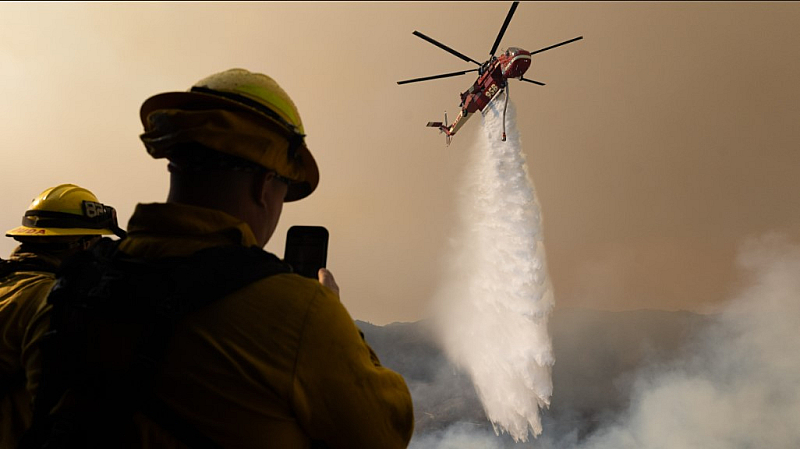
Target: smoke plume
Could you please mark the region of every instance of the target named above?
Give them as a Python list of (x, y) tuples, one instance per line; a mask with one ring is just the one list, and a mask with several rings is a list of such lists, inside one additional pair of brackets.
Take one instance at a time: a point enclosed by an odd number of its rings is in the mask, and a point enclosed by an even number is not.
[[(539, 449), (591, 449), (782, 448), (800, 448), (800, 340), (800, 246), (779, 235), (769, 235), (743, 243), (737, 261), (740, 269), (740, 292), (732, 297), (723, 311), (709, 319), (709, 324), (688, 342), (682, 358), (670, 362), (642, 366), (634, 380), (625, 383), (631, 391), (629, 408), (618, 415), (605, 417), (591, 433), (583, 435), (565, 430), (565, 423), (545, 426), (545, 433), (534, 442), (521, 444), (505, 441), (464, 422), (418, 439), (416, 447), (427, 449), (448, 449), (452, 447), (467, 447), (477, 449), (524, 448)], [(497, 373), (497, 382), (504, 382), (504, 374)], [(585, 423), (575, 421), (575, 428), (585, 427)]]
[(740, 253), (738, 261), (749, 287), (733, 299), (696, 344), (694, 356), (667, 369), (641, 376), (635, 387), (635, 394), (631, 409), (620, 423), (601, 430), (579, 447), (588, 449), (665, 448), (742, 448), (749, 447), (800, 448), (800, 343), (800, 248), (775, 235), (746, 242)]
[(554, 362), (547, 321), (555, 302), (546, 264), (540, 206), (528, 172), (515, 122), (515, 106), (509, 101), (505, 119), (507, 140), (502, 142), (505, 96), (501, 93), (484, 112), (478, 142), (470, 151), (466, 170), (460, 190), (459, 218), (446, 262), (448, 270), (437, 297), (436, 326), (444, 350), (451, 362), (469, 374), (486, 413), (497, 434), (507, 432), (517, 441), (527, 441), (530, 431), (535, 437), (542, 432), (540, 409), (548, 406), (552, 392), (551, 368)]

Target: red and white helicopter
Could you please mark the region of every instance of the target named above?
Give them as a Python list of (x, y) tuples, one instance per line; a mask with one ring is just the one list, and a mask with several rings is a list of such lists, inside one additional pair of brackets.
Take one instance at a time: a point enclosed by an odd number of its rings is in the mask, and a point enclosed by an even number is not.
[[(468, 73), (476, 71), (480, 74), (477, 79), (469, 89), (461, 93), (460, 112), (452, 124), (448, 125), (446, 112), (444, 122), (428, 122), (426, 126), (436, 128), (445, 133), (448, 146), (451, 139), (466, 121), (474, 112), (483, 110), (501, 91), (506, 90), (506, 108), (508, 99), (508, 80), (515, 79), (543, 86), (544, 83), (528, 79), (523, 76), (531, 64), (531, 56), (581, 39), (581, 36), (531, 52), (517, 47), (510, 47), (498, 56), (494, 55), (519, 2), (514, 1), (499, 32), (490, 52), (490, 59), (482, 63), (466, 56), (431, 38), (417, 31), (413, 34), (446, 51), (466, 61), (480, 66), (473, 69), (401, 81), (396, 83), (403, 84), (462, 75)], [(505, 108), (504, 110), (503, 131), (502, 140), (506, 141), (505, 126)]]

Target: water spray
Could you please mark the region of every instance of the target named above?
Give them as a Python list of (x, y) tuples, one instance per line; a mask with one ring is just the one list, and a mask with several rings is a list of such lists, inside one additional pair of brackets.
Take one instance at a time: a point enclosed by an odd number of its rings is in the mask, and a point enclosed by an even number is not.
[(516, 126), (516, 114), (514, 104), (506, 101), (502, 93), (485, 109), (477, 143), (471, 150), (461, 190), (458, 226), (447, 259), (448, 271), (439, 292), (435, 317), (443, 348), (449, 359), (470, 375), (487, 416), (497, 434), (507, 432), (517, 441), (527, 441), (530, 432), (537, 437), (542, 431), (540, 409), (548, 407), (552, 391), (551, 371), (554, 360), (548, 328), (549, 317), (554, 305), (553, 291), (547, 270), (540, 207), (527, 167)]

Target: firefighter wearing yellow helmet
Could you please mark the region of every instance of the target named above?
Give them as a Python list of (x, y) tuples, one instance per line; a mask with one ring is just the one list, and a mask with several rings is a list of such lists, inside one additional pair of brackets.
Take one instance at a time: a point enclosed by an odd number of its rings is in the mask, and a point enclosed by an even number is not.
[(22, 218), (22, 226), (6, 231), (6, 236), (21, 240), (28, 238), (67, 236), (92, 236), (118, 234), (123, 235), (117, 224), (116, 214), (114, 208), (101, 204), (93, 193), (86, 189), (72, 184), (63, 184), (47, 189), (35, 198)]
[(96, 196), (88, 190), (72, 184), (63, 184), (45, 190), (35, 198), (22, 218), (22, 225), (5, 233), (21, 243), (7, 260), (0, 259), (0, 339), (4, 342), (0, 347), (0, 449), (15, 448), (17, 441), (31, 422), (31, 396), (26, 387), (26, 380), (37, 377), (39, 370), (36, 357), (30, 356), (26, 349), (37, 344), (47, 329), (47, 296), (55, 280), (55, 274), (64, 260), (78, 251), (85, 249), (105, 235), (116, 234), (124, 237), (124, 233), (117, 225), (114, 209), (99, 202)]
[[(167, 285), (218, 285), (238, 281), (235, 289), (223, 289), (207, 302), (210, 288), (185, 293), (176, 304), (186, 308), (201, 302), (205, 305), (180, 319), (179, 325), (145, 346), (166, 349), (155, 361), (153, 388), (144, 388), (149, 407), (135, 410), (133, 439), (153, 447), (214, 447), (261, 448), (406, 448), (414, 427), (412, 399), (401, 375), (382, 366), (339, 298), (339, 288), (329, 270), (321, 269), (316, 280), (293, 273), (279, 258), (262, 250), (276, 229), (284, 203), (300, 200), (314, 192), (319, 182), (319, 169), (305, 142), (306, 131), (294, 102), (272, 77), (242, 69), (232, 69), (203, 78), (187, 91), (156, 94), (144, 102), (139, 113), (145, 131), (140, 136), (150, 157), (168, 160), (170, 184), (166, 202), (138, 204), (127, 225), (128, 235), (118, 246), (118, 252), (140, 261), (128, 267), (157, 267), (175, 260), (186, 261), (180, 280)], [(97, 440), (97, 445), (130, 447), (124, 436), (109, 430), (114, 426), (96, 425), (81, 435)], [(251, 271), (251, 257), (269, 264), (269, 270), (241, 283), (237, 271)], [(141, 302), (127, 294), (125, 303), (148, 307), (150, 296)], [(89, 340), (104, 342), (109, 359), (117, 355), (102, 337)], [(133, 268), (118, 271), (121, 283)], [(91, 423), (98, 421), (73, 417), (72, 421)], [(129, 315), (150, 316), (137, 310)], [(85, 405), (77, 410), (98, 410)]]
[(179, 151), (188, 141), (222, 153), (237, 157), (273, 171), (291, 183), (285, 201), (295, 201), (310, 195), (319, 183), (318, 167), (305, 142), (305, 131), (296, 106), (286, 92), (270, 76), (241, 69), (231, 69), (199, 80), (188, 92), (169, 92), (156, 95), (145, 101), (140, 110), (140, 116), (146, 132), (140, 137), (153, 158), (180, 159)]

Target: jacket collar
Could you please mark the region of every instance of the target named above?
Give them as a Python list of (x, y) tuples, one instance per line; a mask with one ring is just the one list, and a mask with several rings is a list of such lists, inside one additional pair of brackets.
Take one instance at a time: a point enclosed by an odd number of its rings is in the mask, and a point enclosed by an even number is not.
[(248, 247), (257, 245), (257, 241), (249, 225), (243, 221), (222, 211), (177, 203), (152, 203), (148, 204), (138, 204), (128, 223), (128, 237), (122, 242), (120, 249), (126, 253), (157, 257), (184, 255), (212, 246), (239, 245)]

